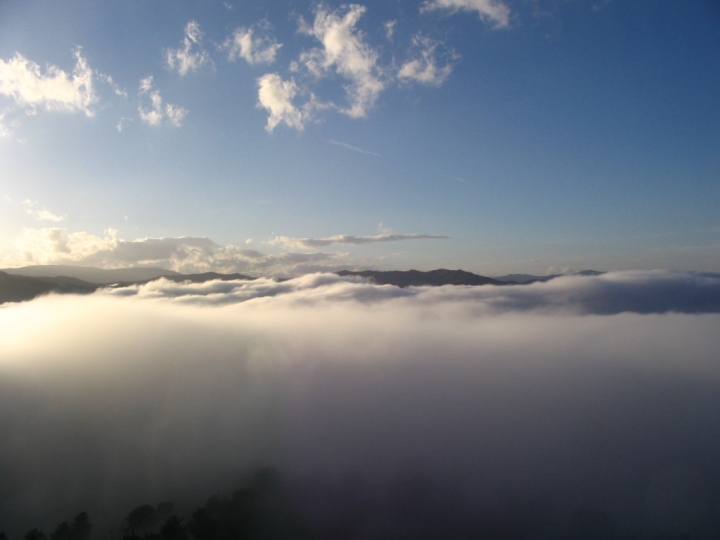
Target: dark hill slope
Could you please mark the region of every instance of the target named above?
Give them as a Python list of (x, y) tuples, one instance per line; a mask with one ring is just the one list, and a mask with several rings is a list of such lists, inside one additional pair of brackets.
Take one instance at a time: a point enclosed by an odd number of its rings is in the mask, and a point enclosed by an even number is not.
[[(91, 283), (74, 277), (62, 276), (49, 277), (45, 276), (33, 276), (13, 275), (0, 270), (0, 304), (7, 302), (19, 302), (29, 300), (48, 293), (56, 293), (65, 294), (69, 293), (80, 294), (86, 294), (108, 285), (101, 283)], [(175, 282), (186, 282), (201, 283), (212, 280), (250, 280), (254, 278), (239, 274), (222, 274), (211, 272), (197, 274), (182, 274), (174, 273), (170, 275), (160, 276), (137, 281), (121, 281), (108, 286), (115, 287), (124, 287), (134, 285), (141, 285), (162, 277)]]
[(67, 276), (87, 282), (98, 284), (109, 284), (121, 282), (131, 282), (148, 281), (163, 276), (175, 276), (182, 275), (176, 272), (159, 268), (144, 268), (102, 269), (91, 267), (63, 265), (34, 265), (18, 268), (3, 269), (8, 274), (40, 278), (46, 277)]
[(78, 279), (65, 277), (64, 276), (52, 278), (42, 277), (35, 277), (37, 278), (9, 274), (5, 272), (0, 271), (0, 304), (6, 302), (19, 302), (32, 299), (38, 296), (52, 292), (59, 293), (68, 293), (83, 294), (92, 292), (99, 287), (95, 284), (89, 283)]
[(336, 273), (341, 276), (358, 276), (371, 279), (376, 283), (383, 285), (388, 284), (400, 287), (417, 286), (467, 285), (504, 285), (508, 284), (491, 278), (460, 270), (439, 269), (425, 272), (415, 270), (403, 271), (374, 271), (370, 270), (353, 272), (345, 270)]

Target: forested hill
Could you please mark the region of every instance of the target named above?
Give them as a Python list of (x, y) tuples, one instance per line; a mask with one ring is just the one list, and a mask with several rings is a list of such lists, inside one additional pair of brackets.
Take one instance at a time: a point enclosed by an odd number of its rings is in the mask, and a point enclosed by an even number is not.
[[(0, 272), (0, 303), (30, 300), (38, 296), (51, 293), (71, 294), (84, 294), (91, 293), (102, 287), (123, 287), (142, 284), (161, 278), (180, 283), (187, 282), (200, 283), (213, 280), (251, 280), (255, 278), (240, 273), (226, 274), (211, 272), (192, 274), (184, 274), (153, 268), (104, 270), (87, 267), (55, 266), (48, 265), (5, 270)], [(519, 283), (525, 284), (552, 279), (560, 276), (530, 276), (515, 274), (501, 277), (496, 279), (461, 270), (439, 269), (425, 272), (416, 270), (400, 271), (379, 271), (373, 270), (355, 271), (343, 270), (336, 273), (340, 276), (360, 276), (380, 285), (391, 285), (399, 287), (423, 286), (462, 285), (474, 286), (487, 285), (515, 285)], [(585, 271), (575, 275), (597, 275), (601, 272)]]
[(505, 285), (510, 284), (462, 270), (439, 269), (425, 272), (415, 270), (401, 271), (377, 271), (369, 270), (356, 272), (344, 270), (336, 273), (341, 276), (358, 276), (371, 279), (378, 284), (384, 285), (388, 284), (400, 287), (421, 286), (464, 285)]

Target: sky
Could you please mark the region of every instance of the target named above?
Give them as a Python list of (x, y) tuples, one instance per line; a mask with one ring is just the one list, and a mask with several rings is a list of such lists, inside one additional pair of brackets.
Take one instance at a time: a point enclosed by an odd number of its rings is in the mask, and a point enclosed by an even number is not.
[(510, 526), (519, 538), (557, 538), (579, 507), (603, 527), (593, 538), (718, 537), (720, 498), (720, 378), (718, 328), (720, 321), (720, 274), (659, 271), (623, 271), (594, 276), (566, 276), (525, 286), (392, 287), (332, 274), (314, 274), (280, 282), (269, 278), (195, 284), (160, 281), (85, 295), (54, 295), (0, 307), (0, 479), (0, 530), (13, 540), (35, 527), (47, 533), (84, 510), (89, 513), (96, 537), (109, 537), (108, 529), (121, 530), (123, 519), (136, 506), (170, 500), (185, 519), (212, 494), (228, 495), (258, 466), (275, 466), (296, 489), (295, 509), (312, 524), (317, 538), (480, 538), (483, 520)]
[(537, 0), (404, 0), (347, 4), (289, 0), (257, 1), (173, 0), (108, 2), (27, 0), (0, 3), (0, 268), (53, 263), (105, 267), (158, 266), (173, 270), (242, 272), (255, 276), (293, 276), (318, 270), (459, 268), (486, 275), (636, 269), (720, 271), (720, 5), (716, 2)]

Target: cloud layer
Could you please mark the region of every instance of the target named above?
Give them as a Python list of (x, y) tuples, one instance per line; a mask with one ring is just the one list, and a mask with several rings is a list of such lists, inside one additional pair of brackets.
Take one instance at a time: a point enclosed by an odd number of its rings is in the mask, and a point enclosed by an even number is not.
[[(258, 276), (293, 276), (320, 271), (333, 271), (357, 266), (357, 261), (345, 253), (302, 252), (298, 253), (266, 253), (233, 245), (220, 246), (208, 238), (199, 237), (123, 239), (117, 238), (117, 231), (108, 229), (102, 237), (83, 232), (70, 232), (62, 228), (53, 227), (40, 229), (25, 229), (17, 242), (16, 254), (0, 260), (0, 267), (17, 267), (32, 264), (64, 264), (92, 266), (103, 268), (124, 268), (136, 266), (154, 266), (186, 273), (213, 271), (231, 273), (237, 272)], [(278, 237), (269, 244), (286, 248), (308, 250), (333, 244), (360, 245), (381, 242), (426, 239), (438, 239), (446, 237), (429, 235), (385, 233), (375, 236), (360, 237), (349, 235), (338, 235), (322, 239), (297, 239), (286, 237)]]
[(449, 237), (436, 235), (382, 233), (374, 236), (369, 236), (337, 235), (326, 238), (317, 239), (307, 238), (295, 238), (279, 236), (272, 240), (269, 244), (278, 245), (282, 245), (293, 248), (310, 249), (314, 249), (335, 244), (360, 245), (366, 244), (390, 242), (409, 240), (445, 239)]
[(693, 314), (702, 313), (720, 313), (720, 274), (661, 271), (626, 271), (608, 273), (597, 276), (566, 276), (544, 283), (517, 286), (460, 286), (399, 288), (394, 286), (379, 286), (360, 278), (342, 277), (332, 274), (311, 274), (279, 283), (268, 278), (251, 281), (216, 281), (197, 284), (178, 284), (171, 281), (162, 280), (141, 286), (107, 290), (101, 294), (173, 300), (182, 303), (207, 305), (240, 303), (262, 298), (276, 298), (285, 303), (306, 305), (331, 302), (378, 303), (402, 300), (421, 306), (447, 305), (459, 310), (465, 309), (474, 315), (483, 315), (519, 312), (559, 313), (581, 315), (611, 315), (627, 312), (644, 314), (673, 312)]
[[(14, 535), (37, 525), (48, 528), (81, 509), (89, 510), (98, 527), (113, 527), (133, 505), (173, 498), (181, 510), (202, 502), (196, 498), (233, 489), (237, 477), (258, 464), (276, 464), (299, 487), (299, 508), (328, 539), (338, 528), (358, 537), (397, 538), (400, 530), (445, 531), (445, 538), (477, 537), (483, 525), (522, 522), (536, 532), (543, 527), (573, 527), (577, 507), (616, 531), (707, 535), (720, 529), (718, 518), (720, 387), (717, 275), (623, 273), (601, 278), (568, 278), (526, 287), (453, 287), (401, 290), (321, 274), (291, 281), (190, 285), (156, 283), (137, 289), (132, 297), (118, 297), (121, 291), (78, 297), (50, 297), (0, 309), (0, 430), (4, 443), (0, 448), (0, 522)], [(644, 299), (640, 314), (627, 312), (627, 297)], [(527, 298), (503, 303), (488, 290), (508, 299), (516, 289)]]

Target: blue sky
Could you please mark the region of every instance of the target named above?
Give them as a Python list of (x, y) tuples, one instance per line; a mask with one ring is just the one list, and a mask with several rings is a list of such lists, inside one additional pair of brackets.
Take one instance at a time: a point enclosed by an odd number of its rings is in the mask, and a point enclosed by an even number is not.
[(720, 6), (717, 2), (409, 0), (348, 4), (295, 1), (54, 1), (0, 2), (0, 262), (4, 266), (55, 263), (111, 267), (153, 265), (184, 271), (214, 270), (279, 275), (343, 268), (409, 269), (460, 268), (488, 275), (513, 272), (544, 273), (568, 268), (720, 270)]

